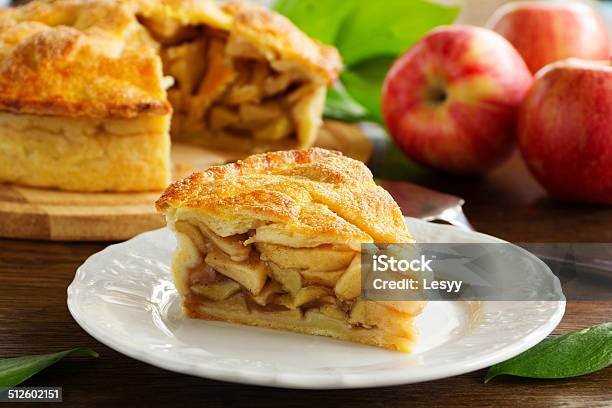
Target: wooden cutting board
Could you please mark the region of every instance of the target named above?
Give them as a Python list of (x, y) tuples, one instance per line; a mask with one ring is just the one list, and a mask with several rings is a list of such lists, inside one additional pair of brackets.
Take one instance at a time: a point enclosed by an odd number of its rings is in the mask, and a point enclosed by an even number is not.
[[(22, 187), (0, 183), (0, 237), (62, 241), (112, 241), (128, 239), (142, 232), (158, 228), (164, 225), (163, 217), (155, 212), (153, 203), (159, 196), (161, 192), (142, 193), (80, 193)], [(364, 161), (369, 160), (372, 150), (372, 144), (356, 126), (335, 122), (326, 122), (319, 135), (316, 146), (339, 150), (351, 157)], [(173, 172), (175, 178), (181, 178), (196, 170), (242, 158), (240, 153), (210, 150), (183, 144), (174, 144), (172, 148)]]

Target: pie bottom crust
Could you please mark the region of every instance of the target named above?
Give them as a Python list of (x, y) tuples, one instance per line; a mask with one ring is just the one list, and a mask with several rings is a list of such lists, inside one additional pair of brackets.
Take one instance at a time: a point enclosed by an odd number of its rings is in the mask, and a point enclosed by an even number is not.
[(0, 113), (0, 181), (35, 187), (57, 188), (67, 190), (91, 192), (104, 191), (158, 191), (163, 189), (170, 180), (170, 140), (168, 134), (170, 116), (144, 116), (132, 119), (106, 119), (70, 118)]
[(338, 320), (330, 318), (315, 310), (309, 310), (297, 317), (298, 310), (290, 310), (272, 313), (251, 308), (247, 313), (240, 310), (232, 310), (221, 302), (199, 300), (184, 300), (183, 305), (183, 312), (186, 317), (212, 321), (220, 321), (310, 335), (324, 336), (341, 340), (405, 352), (410, 352), (414, 344), (416, 329), (408, 336), (395, 336), (377, 328), (363, 328), (355, 327)]

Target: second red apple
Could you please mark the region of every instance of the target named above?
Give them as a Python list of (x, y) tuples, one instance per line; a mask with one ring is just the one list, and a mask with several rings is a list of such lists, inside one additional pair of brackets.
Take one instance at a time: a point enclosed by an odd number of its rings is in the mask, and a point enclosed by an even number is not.
[(385, 79), (382, 96), (382, 113), (388, 129), (400, 148), (415, 161), (437, 169), (460, 174), (478, 174), (493, 168), (509, 155), (514, 147), (517, 109), (533, 80), (531, 73), (518, 53), (506, 39), (490, 30), (469, 26), (447, 26), (432, 31), (395, 62)]

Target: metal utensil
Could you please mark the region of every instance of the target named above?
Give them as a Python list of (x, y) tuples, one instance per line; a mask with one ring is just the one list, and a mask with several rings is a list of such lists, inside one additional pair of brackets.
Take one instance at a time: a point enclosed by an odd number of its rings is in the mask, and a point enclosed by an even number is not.
[(422, 219), (428, 221), (441, 220), (465, 230), (474, 230), (463, 212), (462, 207), (465, 201), (458, 197), (428, 189), (411, 183), (394, 181), (381, 180), (377, 180), (377, 183), (388, 191), (400, 207), (404, 215)]

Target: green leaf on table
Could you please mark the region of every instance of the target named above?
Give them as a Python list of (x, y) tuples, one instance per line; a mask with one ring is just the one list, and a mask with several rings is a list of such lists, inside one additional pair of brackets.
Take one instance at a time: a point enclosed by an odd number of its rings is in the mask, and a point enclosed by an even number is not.
[(509, 375), (532, 378), (553, 379), (573, 377), (588, 374), (604, 368), (612, 364), (612, 323), (606, 323), (579, 330), (560, 336), (548, 338), (539, 343), (535, 346), (513, 358), (493, 366), (488, 371), (485, 377), (485, 383), (500, 375)]
[[(309, 35), (325, 43), (335, 45), (342, 56), (345, 67), (341, 80), (345, 88), (344, 93), (333, 90), (329, 90), (326, 104), (325, 117), (348, 121), (371, 120), (382, 123), (380, 108), (380, 97), (383, 80), (392, 62), (430, 30), (437, 26), (453, 23), (461, 8), (457, 5), (445, 5), (426, 0), (388, 0), (383, 3), (363, 0), (277, 0), (273, 6), (275, 10), (286, 16)], [(357, 104), (366, 110), (365, 115)]]
[(0, 360), (0, 387), (12, 387), (17, 385), (39, 372), (68, 356), (87, 356), (96, 357), (100, 356), (93, 349), (81, 347), (55, 353), (39, 355), (35, 355), (12, 358), (8, 358)]

